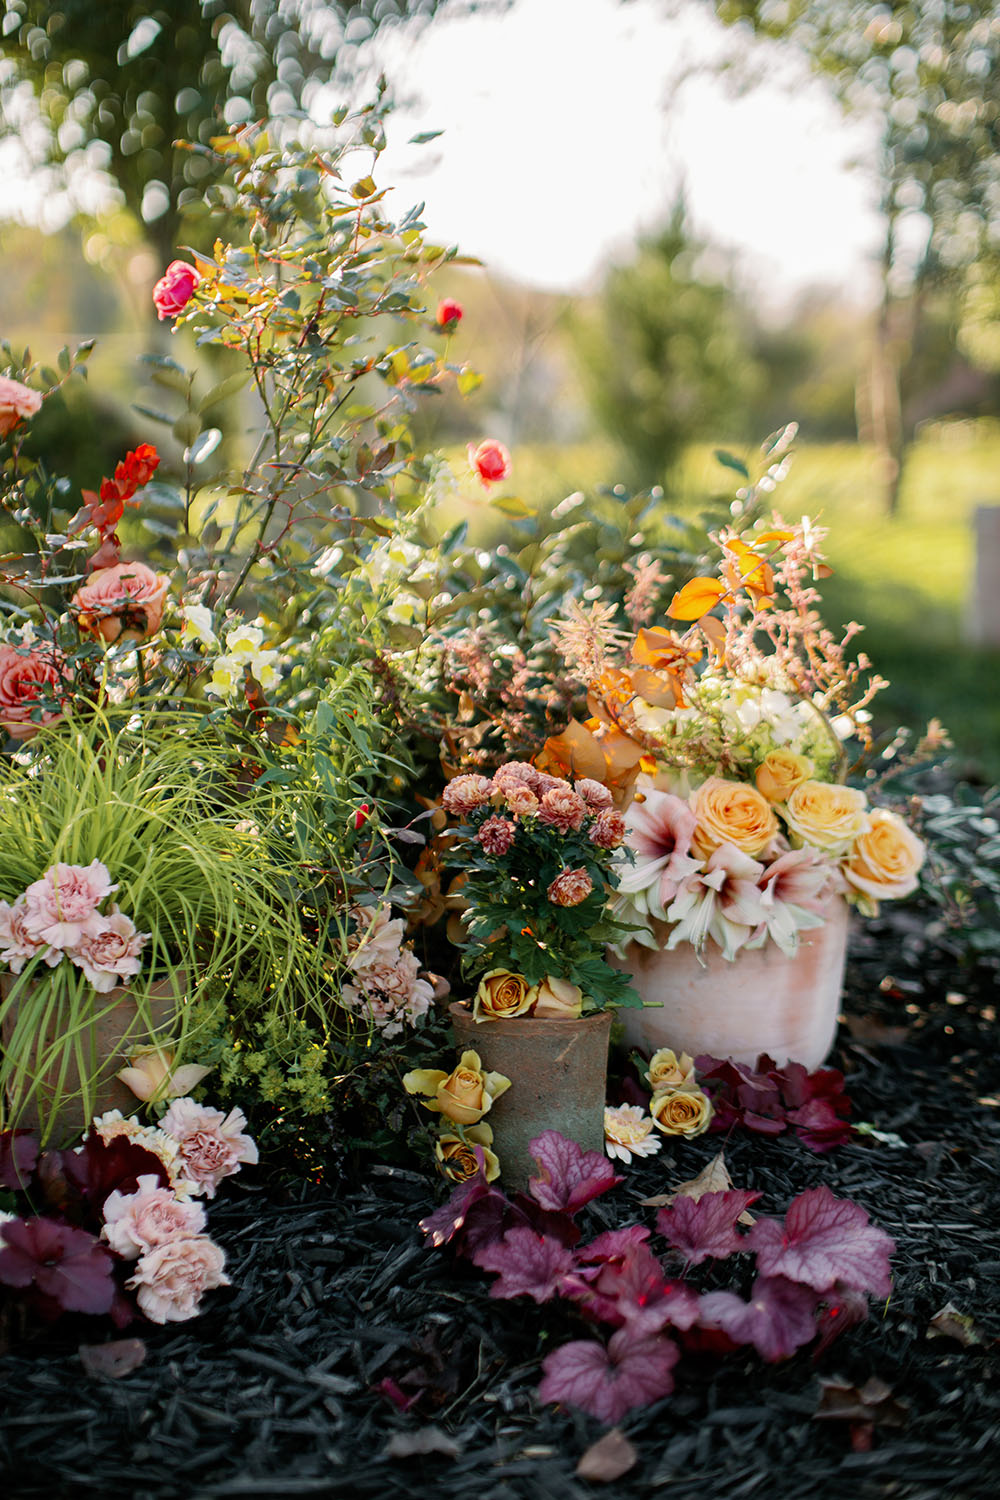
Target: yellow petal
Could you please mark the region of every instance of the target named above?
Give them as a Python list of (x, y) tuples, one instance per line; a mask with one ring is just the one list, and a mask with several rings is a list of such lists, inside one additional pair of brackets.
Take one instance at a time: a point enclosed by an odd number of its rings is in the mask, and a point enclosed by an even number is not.
[(403, 1079), (403, 1085), (408, 1094), (425, 1094), (432, 1098), (436, 1098), (437, 1086), (451, 1075), (442, 1070), (418, 1069), (406, 1074)]

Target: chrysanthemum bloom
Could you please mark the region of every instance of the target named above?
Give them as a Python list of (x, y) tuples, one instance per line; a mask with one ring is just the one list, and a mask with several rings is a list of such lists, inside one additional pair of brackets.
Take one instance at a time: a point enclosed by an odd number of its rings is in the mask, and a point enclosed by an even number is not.
[(555, 828), (562, 834), (579, 830), (583, 823), (587, 810), (584, 800), (570, 786), (564, 788), (556, 787), (544, 792), (540, 801), (538, 813), (539, 822)]
[(590, 894), (593, 889), (593, 882), (584, 868), (567, 868), (560, 872), (548, 887), (547, 892), (548, 899), (556, 906), (571, 907), (581, 904)]
[(595, 812), (611, 808), (613, 804), (613, 796), (609, 789), (602, 783), (592, 778), (583, 778), (575, 782), (574, 789), (583, 799), (589, 808)]
[(540, 773), (529, 762), (511, 761), (499, 767), (493, 777), (493, 783), (495, 788), (507, 795), (516, 787), (526, 787), (535, 792), (540, 778)]
[(446, 785), (442, 793), (441, 802), (445, 810), (457, 816), (465, 816), (487, 803), (494, 790), (494, 782), (489, 778), (476, 774), (464, 774), (456, 777)]
[(539, 808), (539, 799), (527, 785), (513, 787), (504, 794), (508, 810), (513, 814), (522, 819), (536, 815)]
[(617, 849), (624, 843), (626, 832), (626, 825), (624, 816), (612, 807), (599, 811), (589, 834), (589, 840), (597, 847), (609, 850)]
[(616, 1108), (606, 1107), (604, 1113), (605, 1148), (608, 1156), (628, 1164), (635, 1157), (647, 1157), (661, 1150), (662, 1141), (654, 1133), (654, 1120), (645, 1114), (639, 1106), (626, 1104)]
[(509, 820), (493, 815), (481, 825), (477, 837), (483, 849), (487, 854), (497, 857), (505, 855), (514, 842), (516, 834), (516, 825)]

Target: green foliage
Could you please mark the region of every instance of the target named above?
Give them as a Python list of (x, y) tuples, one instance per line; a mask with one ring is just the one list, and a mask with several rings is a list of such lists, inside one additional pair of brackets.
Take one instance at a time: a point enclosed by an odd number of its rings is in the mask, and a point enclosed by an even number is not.
[(972, 961), (1000, 961), (1000, 792), (996, 789), (983, 793), (960, 783), (952, 793), (938, 792), (920, 798), (924, 834), (928, 841), (928, 859), (922, 874), (922, 886), (941, 904), (952, 938)]

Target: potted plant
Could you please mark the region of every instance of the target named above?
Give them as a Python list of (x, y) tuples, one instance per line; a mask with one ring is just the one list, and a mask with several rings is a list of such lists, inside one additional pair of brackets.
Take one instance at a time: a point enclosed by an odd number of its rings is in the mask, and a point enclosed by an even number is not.
[(450, 1005), (456, 1039), (464, 1056), (452, 1075), (436, 1070), (416, 1070), (405, 1077), (407, 1091), (425, 1095), (450, 1127), (481, 1126), (486, 1112), (501, 1173), (509, 1185), (524, 1185), (534, 1169), (528, 1143), (546, 1129), (557, 1129), (587, 1149), (602, 1150), (606, 1066), (612, 1006), (638, 1004), (625, 976), (606, 963), (606, 945), (622, 934), (622, 926), (607, 914), (611, 861), (624, 840), (625, 824), (607, 788), (592, 778), (571, 782), (542, 772), (524, 761), (503, 764), (492, 776), (460, 774), (445, 786), (441, 804), (457, 821), (450, 835), (446, 863), (460, 871), (466, 933), (464, 970), (470, 981), (471, 998)]
[[(753, 525), (738, 521), (714, 537), (721, 556), (716, 576), (696, 576), (674, 595), (667, 614), (687, 628), (642, 628), (624, 645), (609, 633), (600, 667), (590, 676), (591, 727), (577, 724), (547, 747), (548, 762), (584, 765), (625, 739), (640, 751), (624, 825), (632, 862), (619, 864), (614, 914), (632, 928), (614, 947), (615, 958), (646, 1004), (625, 1021), (628, 1039), (649, 1052), (664, 1046), (752, 1062), (760, 1053), (817, 1067), (833, 1042), (839, 1008), (850, 906), (873, 915), (881, 899), (897, 899), (916, 889), (924, 845), (894, 810), (873, 805), (866, 785), (852, 784), (871, 745), (868, 704), (883, 684), (863, 655), (852, 661), (848, 648), (859, 627), (850, 624), (840, 639), (822, 625), (814, 580), (826, 575), (820, 532), (806, 520), (789, 528), (779, 518)], [(849, 766), (846, 745), (860, 741), (861, 757)]]

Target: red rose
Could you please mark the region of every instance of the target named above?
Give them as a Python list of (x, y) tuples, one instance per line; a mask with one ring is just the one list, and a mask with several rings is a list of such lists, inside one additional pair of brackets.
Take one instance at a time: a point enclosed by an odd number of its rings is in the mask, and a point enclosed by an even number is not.
[(451, 332), (462, 318), (464, 313), (463, 306), (456, 300), (449, 298), (444, 298), (439, 304), (436, 316), (438, 326)]
[(160, 321), (178, 316), (184, 309), (202, 278), (194, 267), (184, 261), (173, 261), (153, 289), (153, 299)]
[(500, 482), (510, 475), (512, 466), (509, 452), (503, 444), (493, 439), (486, 439), (475, 450), (470, 443), (468, 450), (470, 462), (484, 487)]

